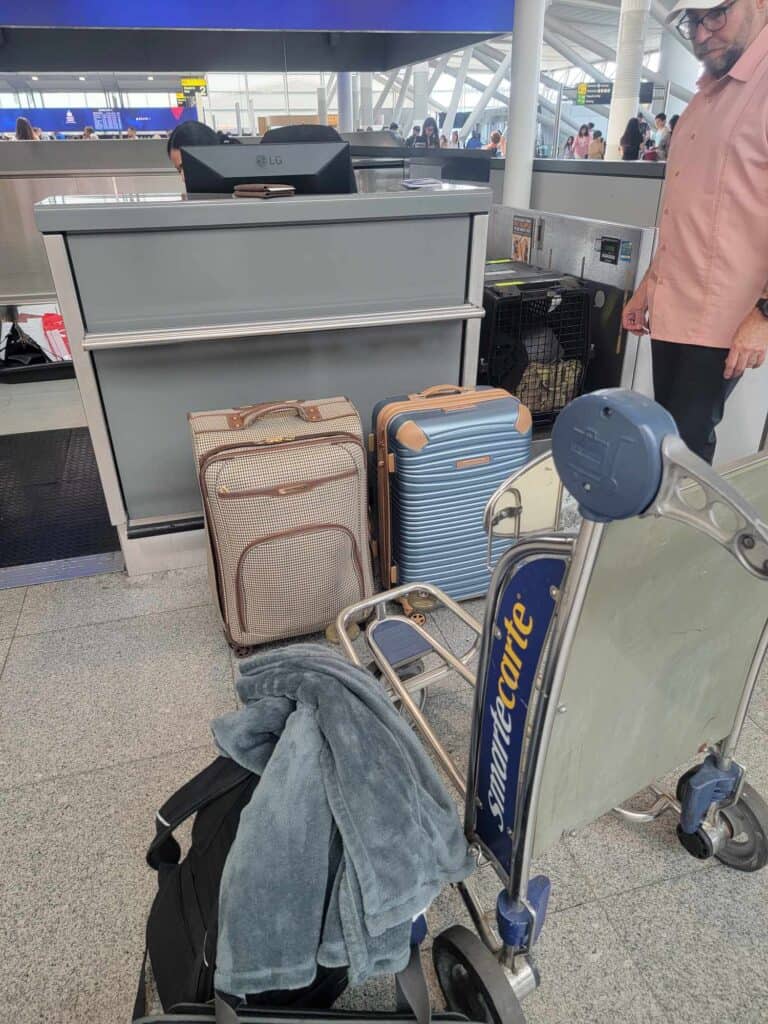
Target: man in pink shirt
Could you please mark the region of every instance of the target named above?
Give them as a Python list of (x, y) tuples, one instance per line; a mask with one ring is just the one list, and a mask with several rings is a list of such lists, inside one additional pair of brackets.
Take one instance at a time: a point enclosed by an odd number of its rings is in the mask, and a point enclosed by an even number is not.
[(701, 0), (694, 10), (680, 0), (671, 14), (681, 35), (692, 41), (695, 55), (705, 65), (698, 92), (678, 122), (670, 145), (657, 250), (647, 274), (623, 312), (623, 328), (637, 335), (651, 333), (655, 398), (674, 416), (684, 442), (710, 463), (715, 451), (715, 428), (722, 419), (726, 400), (745, 370), (762, 366), (768, 349), (768, 0)]

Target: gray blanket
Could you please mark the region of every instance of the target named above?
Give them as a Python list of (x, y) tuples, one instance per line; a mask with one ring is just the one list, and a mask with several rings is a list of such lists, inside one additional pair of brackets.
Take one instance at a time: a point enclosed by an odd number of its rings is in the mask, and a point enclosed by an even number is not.
[(255, 656), (241, 663), (237, 689), (245, 708), (216, 719), (212, 729), (219, 751), (263, 777), (243, 815), (222, 875), (215, 987), (233, 995), (302, 987), (311, 983), (318, 963), (331, 967), (348, 965), (351, 985), (375, 974), (401, 971), (408, 961), (411, 920), (427, 907), (445, 883), (465, 878), (474, 867), (453, 801), (440, 780), (422, 744), (373, 677), (324, 646), (296, 645)]

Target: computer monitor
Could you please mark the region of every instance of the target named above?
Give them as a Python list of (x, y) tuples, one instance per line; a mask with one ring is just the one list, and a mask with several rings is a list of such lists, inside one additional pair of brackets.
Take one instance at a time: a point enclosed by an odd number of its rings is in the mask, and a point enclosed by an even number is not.
[(187, 193), (205, 193), (232, 194), (236, 185), (248, 183), (268, 183), (293, 185), (300, 194), (346, 194), (352, 191), (353, 178), (349, 144), (341, 142), (320, 142), (261, 145), (229, 145), (194, 147), (182, 147), (182, 165)]

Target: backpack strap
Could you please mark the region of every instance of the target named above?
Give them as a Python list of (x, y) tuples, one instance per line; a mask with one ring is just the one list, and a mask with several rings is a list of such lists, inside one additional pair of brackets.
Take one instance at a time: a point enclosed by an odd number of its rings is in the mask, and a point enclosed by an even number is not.
[(395, 975), (398, 1009), (410, 1009), (415, 1019), (418, 1024), (431, 1024), (431, 1002), (429, 990), (424, 971), (418, 944), (412, 944), (409, 962), (404, 969)]
[(150, 867), (157, 871), (164, 865), (178, 865), (181, 853), (180, 847), (173, 835), (174, 830), (190, 817), (209, 804), (254, 776), (253, 773), (239, 765), (229, 757), (220, 756), (178, 790), (156, 813), (156, 834), (149, 847), (146, 858)]

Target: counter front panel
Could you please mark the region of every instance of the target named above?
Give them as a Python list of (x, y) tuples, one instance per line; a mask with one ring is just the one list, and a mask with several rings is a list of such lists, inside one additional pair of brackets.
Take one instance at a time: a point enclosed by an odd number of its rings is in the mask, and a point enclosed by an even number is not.
[(419, 390), (434, 384), (457, 381), (461, 373), (463, 323), (455, 322), (311, 333), (102, 350), (92, 353), (129, 521), (202, 513), (186, 417), (188, 412), (287, 399), (321, 398), (341, 394), (350, 397), (361, 413), (366, 432), (375, 403), (388, 396)]

